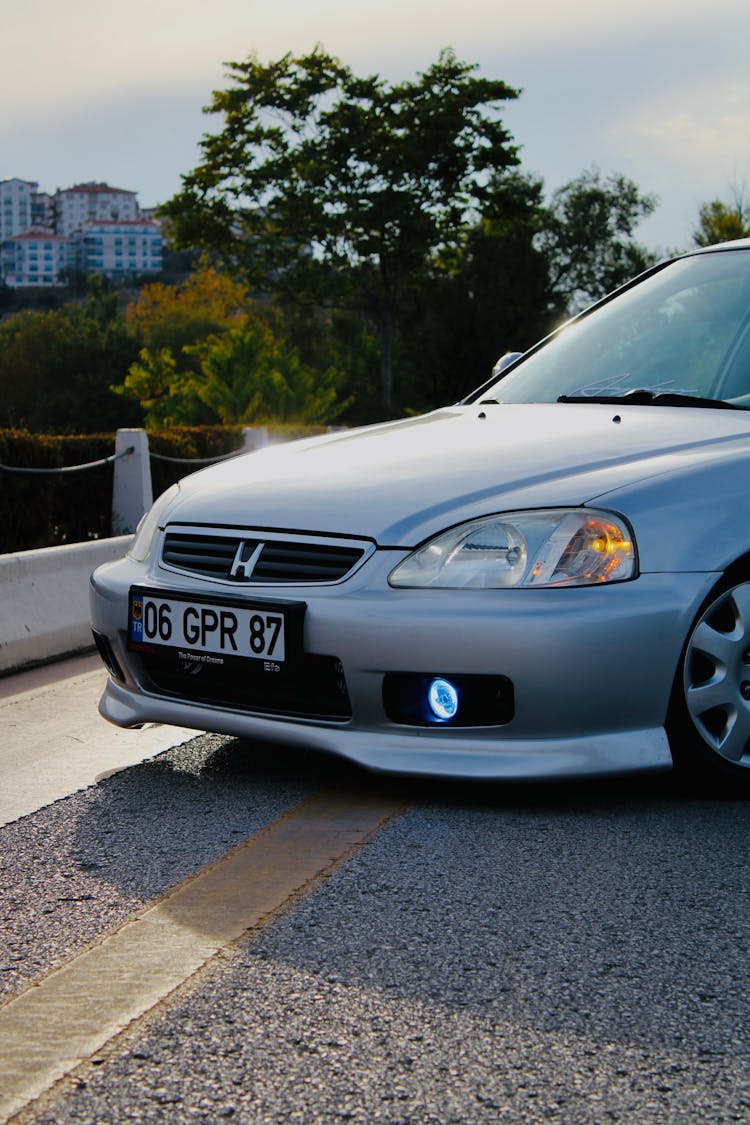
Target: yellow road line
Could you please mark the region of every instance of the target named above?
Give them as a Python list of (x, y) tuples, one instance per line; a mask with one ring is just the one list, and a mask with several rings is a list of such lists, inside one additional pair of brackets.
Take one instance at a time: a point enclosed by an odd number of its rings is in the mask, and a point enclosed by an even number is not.
[(324, 792), (302, 803), (212, 865), (180, 885), (153, 906), (0, 1008), (0, 1117), (4, 1120), (47, 1090), (199, 970), (217, 952), (279, 912), (369, 840), (382, 827), (404, 810), (386, 798)]

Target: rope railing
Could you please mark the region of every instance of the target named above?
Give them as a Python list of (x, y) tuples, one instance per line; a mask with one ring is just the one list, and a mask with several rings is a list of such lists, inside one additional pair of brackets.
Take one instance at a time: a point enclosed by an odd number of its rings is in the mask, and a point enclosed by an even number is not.
[(98, 460), (77, 465), (45, 468), (39, 468), (16, 466), (10, 466), (0, 463), (0, 471), (18, 474), (59, 475), (81, 472), (97, 468), (114, 462), (133, 453), (134, 445), (120, 452)]
[[(114, 462), (133, 453), (135, 448), (131, 446), (116, 454), (87, 463), (71, 466), (40, 468), (17, 466), (10, 466), (0, 463), (0, 470), (8, 473), (50, 475), (67, 474), (85, 471), (103, 466)], [(238, 456), (247, 450), (239, 450), (212, 457), (204, 458), (182, 458), (149, 452), (150, 459), (175, 464), (196, 465), (211, 464), (231, 459)]]
[(170, 456), (149, 451), (149, 457), (154, 460), (176, 464), (210, 464), (219, 462), (234, 458), (247, 451), (246, 449), (241, 449), (224, 454), (206, 458), (183, 458)]
[[(51, 543), (77, 536), (80, 541), (110, 533), (115, 536), (132, 533), (153, 501), (152, 466), (157, 476), (157, 487), (164, 487), (162, 476), (180, 477), (194, 470), (232, 459), (269, 443), (269, 436), (266, 427), (244, 427), (241, 448), (210, 457), (182, 457), (151, 451), (147, 433), (143, 428), (123, 428), (116, 431), (114, 452), (110, 455), (79, 464), (38, 467), (0, 463), (0, 480), (5, 479), (9, 484), (0, 492), (5, 503), (4, 511), (14, 511), (23, 501), (24, 488), (9, 485), (11, 480), (27, 480), (26, 488), (43, 493), (38, 508), (32, 505), (12, 532), (5, 524), (0, 529), (0, 555), (5, 549), (31, 549), (28, 544)], [(77, 507), (66, 506), (63, 484), (65, 478), (78, 481), (77, 490), (91, 488), (93, 511), (87, 513), (85, 505)], [(79, 474), (113, 465), (111, 510), (102, 491), (111, 475), (105, 473), (90, 479), (89, 486), (71, 474)], [(55, 459), (64, 460), (76, 455), (70, 445), (54, 453)], [(11, 445), (2, 453), (15, 461), (25, 454)], [(100, 451), (100, 446), (77, 447), (79, 456)], [(175, 469), (158, 469), (154, 462), (170, 462)], [(40, 448), (36, 454), (41, 461), (51, 454)], [(34, 451), (29, 449), (29, 459), (34, 458)], [(31, 486), (31, 480), (38, 480), (38, 486)], [(56, 479), (60, 487), (52, 487)]]

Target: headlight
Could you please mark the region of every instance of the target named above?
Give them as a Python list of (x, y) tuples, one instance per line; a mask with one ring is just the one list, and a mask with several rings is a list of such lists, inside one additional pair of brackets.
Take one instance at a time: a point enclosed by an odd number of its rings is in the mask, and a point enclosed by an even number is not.
[(146, 560), (150, 552), (154, 537), (159, 526), (160, 519), (164, 516), (166, 510), (178, 494), (180, 487), (178, 482), (165, 491), (153, 504), (149, 510), (141, 519), (136, 530), (135, 539), (128, 552), (128, 556), (141, 563)]
[(460, 525), (441, 534), (413, 552), (390, 573), (389, 584), (396, 587), (485, 588), (564, 586), (583, 586), (630, 579), (636, 574), (635, 548), (631, 533), (625, 521), (611, 513), (577, 509), (557, 509), (546, 511), (525, 511), (487, 517)]

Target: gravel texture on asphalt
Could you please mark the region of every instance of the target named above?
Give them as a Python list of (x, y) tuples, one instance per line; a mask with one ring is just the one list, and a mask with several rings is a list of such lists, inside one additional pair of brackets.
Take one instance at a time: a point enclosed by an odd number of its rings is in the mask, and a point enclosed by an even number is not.
[(416, 806), (254, 940), (221, 958), (150, 1019), (85, 1068), (27, 1118), (37, 1124), (143, 1122), (386, 1122), (401, 1125), (500, 1122), (629, 1123), (640, 1124), (750, 1121), (750, 1003), (747, 962), (750, 939), (750, 805), (742, 800), (688, 797), (652, 780), (581, 787), (412, 786)]
[(113, 929), (146, 904), (299, 802), (316, 784), (313, 766), (301, 755), (291, 755), (279, 761), (279, 753), (267, 747), (256, 750), (237, 741), (206, 734), (0, 829), (0, 1003), (42, 974)]

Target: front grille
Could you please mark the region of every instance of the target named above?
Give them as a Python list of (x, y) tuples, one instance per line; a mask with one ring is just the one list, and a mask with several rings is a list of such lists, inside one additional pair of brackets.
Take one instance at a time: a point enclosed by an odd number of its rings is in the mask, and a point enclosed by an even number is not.
[(237, 535), (224, 536), (189, 532), (167, 532), (162, 551), (162, 563), (167, 567), (197, 576), (257, 584), (315, 584), (337, 582), (346, 577), (363, 559), (367, 551), (367, 546), (334, 539), (328, 541), (299, 537), (266, 537), (256, 531), (245, 537)]
[(176, 650), (165, 649), (151, 653), (141, 652), (137, 654), (146, 677), (145, 684), (148, 690), (194, 703), (221, 706), (234, 710), (289, 717), (304, 717), (344, 721), (351, 717), (351, 706), (341, 663), (336, 657), (309, 654), (278, 672), (265, 672), (263, 661), (224, 657), (221, 665), (199, 664), (181, 658)]
[(239, 540), (229, 539), (216, 539), (206, 536), (198, 536), (175, 534), (166, 534), (161, 561), (175, 568), (208, 577), (227, 577), (237, 550)]

